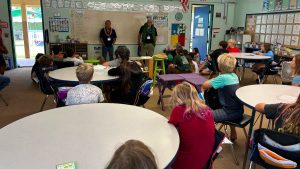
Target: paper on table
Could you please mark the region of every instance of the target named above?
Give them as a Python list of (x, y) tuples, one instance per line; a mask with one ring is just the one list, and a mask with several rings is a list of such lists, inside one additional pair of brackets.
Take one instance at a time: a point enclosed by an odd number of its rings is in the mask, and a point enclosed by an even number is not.
[(94, 70), (98, 71), (97, 70), (99, 71), (102, 70), (107, 69), (107, 67), (102, 65), (96, 65), (95, 67), (94, 65)]
[(223, 144), (233, 144), (226, 136), (222, 143)]
[(295, 103), (297, 98), (297, 97), (292, 96), (288, 95), (282, 95), (278, 97), (279, 101), (283, 103)]

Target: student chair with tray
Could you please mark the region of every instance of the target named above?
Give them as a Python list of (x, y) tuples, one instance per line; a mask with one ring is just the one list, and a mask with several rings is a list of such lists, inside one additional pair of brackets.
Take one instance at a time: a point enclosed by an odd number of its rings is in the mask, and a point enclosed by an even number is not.
[(259, 129), (254, 132), (252, 143), (252, 150), (250, 158), (250, 169), (254, 168), (254, 164), (257, 164), (265, 168), (270, 169), (291, 168), (300, 169), (300, 136), (288, 134), (266, 129)]

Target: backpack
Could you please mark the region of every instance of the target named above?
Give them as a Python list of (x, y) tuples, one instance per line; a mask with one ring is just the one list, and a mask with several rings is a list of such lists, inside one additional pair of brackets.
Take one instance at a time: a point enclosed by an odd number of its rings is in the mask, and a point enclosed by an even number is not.
[(215, 88), (211, 88), (205, 91), (204, 92), (204, 96), (205, 104), (209, 106), (212, 110), (221, 109), (222, 107), (222, 105), (220, 103), (218, 94), (218, 90), (214, 89)]

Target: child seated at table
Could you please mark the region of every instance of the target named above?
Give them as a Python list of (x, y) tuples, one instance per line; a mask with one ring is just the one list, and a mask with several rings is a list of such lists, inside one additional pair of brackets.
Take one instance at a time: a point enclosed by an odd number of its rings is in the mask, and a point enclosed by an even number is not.
[(200, 168), (204, 168), (209, 158), (212, 153), (214, 142), (214, 123), (213, 119), (212, 110), (207, 106), (199, 99), (197, 91), (194, 86), (186, 82), (183, 82), (175, 87), (172, 93), (171, 100), (173, 108), (169, 121), (169, 123), (173, 124), (177, 129), (179, 133), (180, 141), (179, 149), (175, 160), (171, 168), (174, 169), (183, 169)]
[(116, 150), (110, 162), (106, 168), (107, 169), (158, 169), (156, 162), (155, 157), (151, 151), (143, 142), (136, 140), (128, 140)]
[(102, 90), (98, 87), (91, 84), (90, 83), (93, 77), (94, 69), (93, 70), (93, 66), (94, 65), (85, 63), (80, 65), (79, 65), (76, 70), (76, 75), (79, 81), (79, 85), (76, 86), (69, 90), (67, 94), (66, 105), (71, 105), (86, 104), (103, 102), (104, 100), (103, 93), (102, 95)]
[(105, 62), (101, 65), (105, 66), (116, 67), (121, 66), (119, 65), (123, 62), (127, 62), (129, 60), (130, 52), (128, 48), (123, 46), (122, 47), (118, 47), (115, 52), (116, 59), (115, 57), (115, 59), (111, 61)]
[(208, 67), (211, 71), (217, 72), (219, 71), (218, 69), (218, 65), (217, 60), (220, 55), (224, 53), (228, 53), (227, 49), (226, 51), (227, 46), (227, 42), (225, 41), (220, 41), (219, 44), (219, 48), (215, 50), (210, 54), (209, 55), (207, 61), (201, 65), (202, 66), (198, 69), (200, 69), (200, 72), (201, 74), (205, 74), (204, 69)]
[(260, 112), (264, 113), (268, 119), (270, 119), (274, 120), (275, 128), (275, 130), (282, 132), (289, 133), (291, 134), (300, 136), (300, 95), (299, 95), (295, 103), (289, 104), (280, 103), (276, 104), (270, 104), (260, 103), (255, 106), (255, 109)]
[(240, 53), (239, 47), (238, 49), (236, 46), (236, 41), (234, 39), (230, 39), (227, 41), (228, 45), (226, 50), (230, 53)]
[(174, 74), (187, 73), (191, 73), (191, 70), (190, 65), (185, 55), (184, 56), (184, 51), (182, 47), (180, 46), (179, 45), (176, 49), (176, 55), (173, 60), (173, 63), (168, 66), (167, 74)]
[[(108, 71), (108, 75), (113, 76), (118, 76), (120, 77), (118, 81), (114, 83), (113, 82), (112, 90), (110, 94), (110, 101), (114, 103), (118, 103), (129, 104), (131, 105), (134, 104), (135, 98), (139, 89), (143, 82), (144, 75), (142, 70), (140, 66), (134, 61), (130, 61), (128, 60), (129, 58), (130, 52), (128, 48), (124, 47), (123, 52), (127, 55), (123, 59), (121, 64), (117, 68), (113, 68)], [(122, 54), (119, 55), (122, 57)]]
[[(239, 81), (238, 77), (234, 72), (236, 65), (237, 60), (229, 54), (222, 54), (218, 59), (218, 66), (220, 71), (220, 75), (210, 80), (207, 80), (202, 86), (203, 90), (207, 90), (211, 88), (218, 90), (218, 94), (220, 103), (222, 105), (222, 109), (217, 109), (213, 111), (214, 121), (216, 122), (233, 121), (242, 119), (244, 111), (243, 106), (240, 102), (235, 93), (239, 86)], [(230, 139), (234, 141), (237, 137), (236, 132), (234, 127), (231, 127), (231, 137)]]
[(65, 62), (69, 61), (74, 62), (75, 67), (76, 66), (84, 63), (83, 59), (79, 56), (77, 55), (76, 57), (74, 50), (72, 48), (68, 48), (66, 51), (65, 56), (67, 57), (64, 57), (63, 61)]
[(296, 86), (300, 86), (300, 54), (294, 56), (292, 61), (291, 63), (291, 67), (293, 76), (292, 85)]
[(260, 46), (261, 50), (252, 52), (257, 55), (266, 56), (270, 56), (272, 61), (273, 59), (274, 61), (274, 54), (271, 48), (271, 44), (267, 43), (265, 43)]

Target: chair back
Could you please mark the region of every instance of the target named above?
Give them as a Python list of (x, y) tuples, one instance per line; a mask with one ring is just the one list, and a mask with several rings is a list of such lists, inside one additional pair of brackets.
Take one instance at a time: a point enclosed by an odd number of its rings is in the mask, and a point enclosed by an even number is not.
[(39, 81), (39, 84), (41, 92), (46, 95), (52, 95), (54, 93), (49, 82), (47, 78), (47, 72), (53, 68), (51, 67), (47, 67), (47, 68), (39, 66), (36, 70), (35, 72)]
[(266, 129), (259, 129), (254, 132), (253, 146), (251, 155), (250, 160), (263, 167), (270, 169), (275, 169), (279, 168), (278, 166), (274, 166), (269, 163), (261, 158), (261, 153), (259, 153), (258, 144), (262, 146), (284, 158), (293, 161), (297, 163), (297, 167), (295, 168), (300, 168), (300, 137), (298, 136), (288, 134)]
[(153, 80), (149, 79), (150, 80), (146, 80), (140, 87), (137, 93), (135, 100), (134, 105), (141, 106), (139, 105), (143, 105), (147, 102), (151, 95), (153, 87), (152, 88)]

